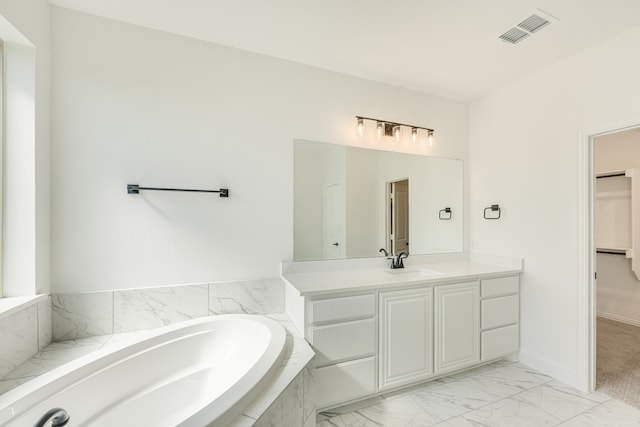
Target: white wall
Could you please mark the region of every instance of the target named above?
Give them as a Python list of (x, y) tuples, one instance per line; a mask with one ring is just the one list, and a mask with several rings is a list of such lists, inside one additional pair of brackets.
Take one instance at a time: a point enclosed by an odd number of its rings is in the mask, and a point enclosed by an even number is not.
[(385, 233), (376, 233), (379, 217), (383, 215), (384, 210), (379, 209), (379, 200), (384, 188), (378, 185), (379, 159), (378, 151), (351, 150), (346, 152), (346, 239), (347, 245), (346, 258), (355, 258), (370, 257), (378, 255), (379, 248), (385, 247), (384, 241), (380, 242), (380, 238)]
[[(370, 147), (374, 139), (356, 137), (354, 115), (359, 114), (436, 128), (436, 142), (433, 147), (402, 142), (399, 151), (468, 159), (468, 105), (352, 77), (52, 7), (53, 81), (52, 227), (53, 285), (55, 293), (274, 276), (279, 274), (279, 262), (292, 259), (293, 201), (293, 142), (295, 138)], [(125, 184), (206, 188), (229, 187), (231, 198), (177, 193), (126, 195)], [(392, 142), (374, 142), (392, 148)]]
[[(407, 178), (409, 182), (409, 233), (410, 237), (409, 246), (410, 252), (414, 254), (452, 253), (461, 252), (463, 245), (462, 207), (463, 193), (463, 174), (461, 162), (451, 159), (437, 159), (395, 154), (384, 156), (384, 165), (380, 169), (378, 188), (384, 188), (386, 183), (401, 180)], [(450, 221), (442, 221), (438, 219), (439, 210), (451, 206), (453, 215)], [(385, 236), (385, 216), (380, 219), (380, 234)], [(386, 212), (386, 201), (381, 197), (379, 211)]]
[(2, 24), (3, 38), (7, 29), (16, 29), (21, 35), (11, 38), (5, 47), (6, 61), (6, 104), (5, 211), (5, 230), (3, 243), (4, 265), (3, 276), (6, 296), (48, 293), (50, 289), (50, 53), (50, 8), (47, 0), (0, 0), (0, 15), (7, 21)]
[[(577, 301), (578, 287), (586, 287), (588, 283), (577, 283), (578, 265), (577, 204), (578, 172), (578, 132), (634, 119), (640, 123), (640, 86), (636, 83), (640, 70), (640, 56), (633, 54), (640, 43), (640, 26), (615, 37), (521, 80), (472, 103), (470, 113), (471, 246), (475, 251), (524, 257), (525, 269), (521, 284), (521, 356), (524, 361), (570, 383), (577, 384)], [(482, 220), (482, 210), (493, 203), (499, 203), (503, 209), (501, 221)]]
[[(597, 288), (596, 302), (598, 315), (631, 324), (640, 325), (640, 282), (631, 269), (631, 260), (619, 255), (597, 254)], [(630, 168), (640, 168), (640, 129), (626, 131), (597, 137), (595, 141), (595, 165), (596, 173), (623, 171)], [(623, 242), (625, 247), (631, 247), (631, 206), (629, 198), (620, 200), (608, 200), (607, 206), (614, 208), (612, 212), (602, 212), (603, 218), (599, 217), (600, 211), (596, 209), (596, 242)], [(630, 191), (630, 178), (618, 177), (598, 180), (598, 189), (603, 183), (618, 191), (622, 188)]]
[(319, 160), (320, 153), (297, 148), (294, 152), (294, 198), (294, 236), (295, 258), (299, 260), (314, 260), (323, 258), (323, 228), (318, 224), (323, 224), (324, 204), (322, 188), (324, 188), (324, 163)]

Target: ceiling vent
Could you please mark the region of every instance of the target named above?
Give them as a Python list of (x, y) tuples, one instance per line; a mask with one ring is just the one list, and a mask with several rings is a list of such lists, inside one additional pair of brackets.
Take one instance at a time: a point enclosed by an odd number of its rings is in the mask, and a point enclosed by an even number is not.
[(509, 30), (503, 34), (499, 36), (500, 39), (506, 42), (514, 44), (520, 41), (529, 36), (529, 33), (514, 27)]
[(500, 39), (508, 43), (515, 44), (530, 36), (546, 26), (556, 19), (538, 9), (530, 16), (522, 20), (515, 26), (499, 36)]
[(535, 13), (518, 24), (519, 28), (527, 31), (530, 33), (534, 33), (544, 27), (550, 23), (550, 21), (536, 14)]

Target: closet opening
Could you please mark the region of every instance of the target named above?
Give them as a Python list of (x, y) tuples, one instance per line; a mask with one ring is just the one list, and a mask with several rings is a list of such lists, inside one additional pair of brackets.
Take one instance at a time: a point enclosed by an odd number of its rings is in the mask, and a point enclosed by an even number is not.
[(593, 215), (595, 254), (595, 385), (596, 390), (640, 408), (640, 318), (640, 127), (594, 136), (593, 143), (595, 184), (593, 197), (594, 207)]

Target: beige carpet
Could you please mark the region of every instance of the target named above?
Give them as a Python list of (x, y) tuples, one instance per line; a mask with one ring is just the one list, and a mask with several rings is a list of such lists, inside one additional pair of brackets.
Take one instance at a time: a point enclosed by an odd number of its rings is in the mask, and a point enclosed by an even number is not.
[(597, 326), (596, 390), (634, 406), (640, 409), (640, 327), (630, 325), (598, 317)]

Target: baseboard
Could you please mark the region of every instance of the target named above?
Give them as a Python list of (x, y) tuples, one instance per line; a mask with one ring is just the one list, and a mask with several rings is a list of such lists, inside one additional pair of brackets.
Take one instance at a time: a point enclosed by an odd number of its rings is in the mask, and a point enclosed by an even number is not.
[(566, 384), (577, 388), (578, 381), (577, 380), (577, 372), (572, 370), (534, 354), (521, 349), (518, 356), (519, 362), (529, 366)]
[(603, 312), (598, 312), (597, 311), (596, 316), (615, 321), (631, 325), (640, 327), (640, 320), (633, 319), (609, 313)]

